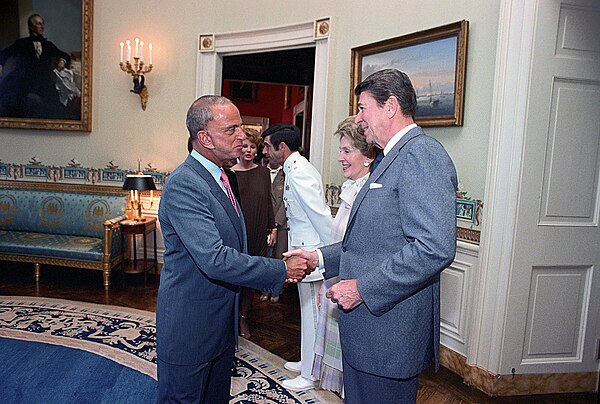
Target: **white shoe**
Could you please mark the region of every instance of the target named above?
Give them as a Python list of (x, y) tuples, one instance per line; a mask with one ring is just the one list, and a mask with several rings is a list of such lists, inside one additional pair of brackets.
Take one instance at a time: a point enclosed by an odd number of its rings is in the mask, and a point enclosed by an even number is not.
[(300, 373), (301, 371), (301, 362), (299, 361), (297, 362), (287, 362), (284, 364), (284, 368), (288, 370), (293, 372)]
[(293, 391), (309, 390), (316, 387), (316, 382), (305, 378), (301, 376), (297, 376), (296, 378), (292, 379), (284, 380), (281, 385), (288, 390)]

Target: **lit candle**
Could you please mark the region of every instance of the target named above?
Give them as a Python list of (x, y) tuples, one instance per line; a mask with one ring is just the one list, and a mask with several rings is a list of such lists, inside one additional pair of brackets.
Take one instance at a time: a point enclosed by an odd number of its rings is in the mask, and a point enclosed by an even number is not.
[(135, 40), (135, 57), (137, 58), (139, 55), (139, 38), (136, 37)]
[(152, 52), (153, 46), (152, 48), (152, 43), (149, 43), (149, 64), (151, 65), (153, 64), (152, 59)]
[(140, 41), (140, 61), (143, 61), (143, 52), (144, 42), (142, 41)]
[(122, 42), (120, 42), (120, 63), (123, 63), (123, 59), (124, 43)]
[(127, 48), (126, 61), (128, 62), (130, 61), (131, 51), (131, 42), (128, 38), (128, 40), (126, 40)]

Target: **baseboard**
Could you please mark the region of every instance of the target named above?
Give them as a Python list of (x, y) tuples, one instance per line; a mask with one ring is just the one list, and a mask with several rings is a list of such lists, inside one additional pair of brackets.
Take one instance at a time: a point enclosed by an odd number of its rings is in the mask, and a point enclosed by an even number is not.
[(494, 374), (478, 366), (466, 364), (466, 357), (444, 346), (440, 346), (440, 364), (463, 378), (464, 383), (474, 387), (490, 396), (502, 396), (571, 393), (587, 393), (596, 392), (599, 373), (593, 372), (531, 374), (501, 375)]
[(466, 357), (462, 355), (443, 345), (440, 345), (440, 364), (454, 373), (464, 378), (466, 365)]

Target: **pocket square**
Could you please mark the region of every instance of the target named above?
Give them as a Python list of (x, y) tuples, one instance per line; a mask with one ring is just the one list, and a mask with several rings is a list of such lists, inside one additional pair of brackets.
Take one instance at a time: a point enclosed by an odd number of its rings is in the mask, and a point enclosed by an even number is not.
[(382, 188), (383, 186), (382, 184), (378, 183), (372, 183), (369, 185), (369, 189), (375, 189)]

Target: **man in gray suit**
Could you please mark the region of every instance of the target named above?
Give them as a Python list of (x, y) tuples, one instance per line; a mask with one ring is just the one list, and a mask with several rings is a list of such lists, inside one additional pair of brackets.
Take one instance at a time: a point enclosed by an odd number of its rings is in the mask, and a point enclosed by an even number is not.
[(453, 261), (456, 247), (455, 196), (458, 178), (452, 161), (440, 143), (425, 134), (413, 121), (417, 103), (415, 91), (407, 75), (395, 69), (387, 69), (372, 74), (356, 87), (355, 93), (359, 98), (356, 122), (363, 127), (368, 141), (382, 147), (384, 157), (356, 198), (349, 219), (347, 230), (342, 241), (311, 252), (296, 250), (284, 255), (298, 255), (323, 263), (325, 279), (340, 275), (342, 280), (330, 288), (326, 295), (340, 307), (339, 321), (343, 356), (344, 385), (347, 403), (415, 403), (418, 384), (418, 374), (433, 363), (438, 367), (439, 361), (440, 292), (439, 273)]
[(231, 366), (233, 362), (237, 295), (241, 286), (279, 294), (287, 277), (289, 281), (300, 281), (308, 271), (306, 260), (283, 261), (247, 255), (246, 231), (240, 205), (234, 196), (227, 176), (221, 168), (223, 162), (239, 156), (245, 134), (241, 128), (242, 121), (238, 110), (227, 98), (219, 96), (203, 96), (194, 102), (188, 111), (186, 121), (193, 149), (185, 161), (170, 175), (161, 195), (159, 217), (165, 244), (164, 265), (160, 275), (157, 308), (158, 403), (228, 403), (231, 375)]

